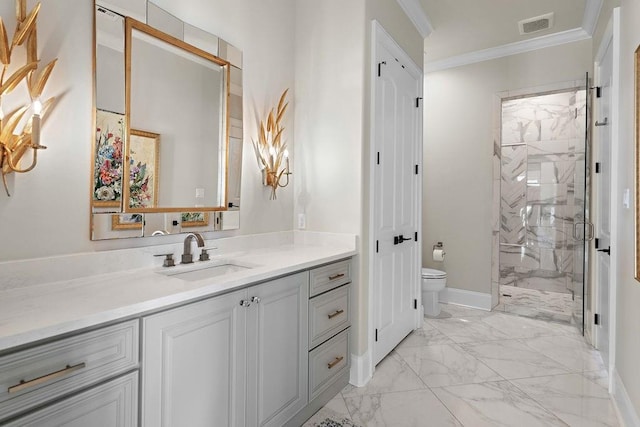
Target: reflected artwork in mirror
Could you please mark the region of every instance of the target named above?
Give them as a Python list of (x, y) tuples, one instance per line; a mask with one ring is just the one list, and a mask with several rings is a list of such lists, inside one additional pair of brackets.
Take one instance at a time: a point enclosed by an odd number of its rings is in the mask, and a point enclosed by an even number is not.
[(242, 53), (222, 39), (182, 21), (150, 2), (135, 0), (136, 5), (145, 4), (146, 16), (127, 10), (127, 2), (105, 0), (95, 4), (95, 130), (91, 178), (92, 240), (154, 236), (194, 231), (212, 231), (238, 228), (242, 156)]

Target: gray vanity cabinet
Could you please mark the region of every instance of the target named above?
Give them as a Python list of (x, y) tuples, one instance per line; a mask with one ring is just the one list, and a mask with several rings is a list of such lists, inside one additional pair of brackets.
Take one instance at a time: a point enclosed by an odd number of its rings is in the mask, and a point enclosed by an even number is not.
[(143, 323), (142, 426), (183, 426), (187, 420), (190, 427), (231, 426), (280, 426), (306, 405), (308, 388), (308, 361), (306, 352), (308, 343), (308, 272), (303, 272), (271, 281), (242, 290), (145, 317)]
[(248, 312), (247, 335), (247, 426), (267, 426), (280, 427), (307, 404), (308, 373), (308, 272), (303, 272), (250, 288), (249, 295), (254, 303)]
[(188, 425), (193, 427), (228, 426), (244, 426), (246, 335), (246, 308), (240, 305), (240, 300), (246, 300), (247, 290), (242, 290), (170, 310), (143, 318), (142, 377), (142, 426), (182, 426), (188, 419)]
[(133, 372), (126, 375), (45, 407), (5, 424), (0, 424), (9, 427), (49, 427), (53, 426), (76, 427), (100, 426), (105, 427), (137, 427), (138, 419), (137, 403), (138, 399), (138, 372)]
[(139, 323), (136, 319), (49, 342), (0, 356), (0, 425), (31, 426), (85, 426), (94, 425), (114, 427), (119, 426), (136, 426), (138, 417), (138, 386), (137, 371), (139, 364)]

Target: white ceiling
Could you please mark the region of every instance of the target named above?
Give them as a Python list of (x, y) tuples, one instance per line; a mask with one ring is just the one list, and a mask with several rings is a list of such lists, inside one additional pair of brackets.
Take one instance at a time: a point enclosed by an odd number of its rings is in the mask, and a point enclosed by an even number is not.
[[(581, 27), (587, 0), (419, 0), (434, 30), (425, 40), (425, 60), (434, 61), (508, 44)], [(542, 15), (550, 12), (555, 12), (554, 25), (551, 29), (524, 36), (519, 34), (518, 21)]]

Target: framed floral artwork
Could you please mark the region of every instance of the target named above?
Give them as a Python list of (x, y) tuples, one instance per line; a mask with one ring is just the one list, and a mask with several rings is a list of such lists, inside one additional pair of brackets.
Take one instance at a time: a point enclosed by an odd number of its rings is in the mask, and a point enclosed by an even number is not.
[(141, 230), (143, 226), (143, 214), (116, 214), (111, 216), (112, 222), (112, 230)]
[(182, 212), (181, 215), (181, 221), (182, 227), (203, 227), (209, 225), (209, 214), (206, 212)]
[(98, 207), (120, 207), (122, 199), (122, 180), (125, 125), (125, 115), (97, 109), (96, 116), (96, 134), (94, 160), (94, 170), (92, 194), (92, 205)]
[(129, 152), (130, 156), (129, 165), (129, 191), (128, 204), (129, 208), (139, 209), (152, 208), (157, 207), (157, 200), (159, 176), (158, 161), (159, 163), (159, 143), (160, 135), (155, 133), (133, 129), (130, 130)]

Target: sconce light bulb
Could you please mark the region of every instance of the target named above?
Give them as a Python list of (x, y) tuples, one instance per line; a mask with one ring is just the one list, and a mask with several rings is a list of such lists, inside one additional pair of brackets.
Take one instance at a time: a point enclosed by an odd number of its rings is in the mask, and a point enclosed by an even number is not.
[(37, 99), (33, 101), (32, 107), (33, 111), (33, 114), (38, 115), (40, 115), (42, 111), (42, 104), (39, 99)]
[(283, 154), (285, 158), (288, 158), (289, 157), (289, 153), (287, 149), (285, 149)]

